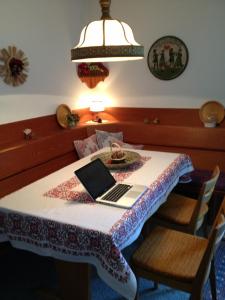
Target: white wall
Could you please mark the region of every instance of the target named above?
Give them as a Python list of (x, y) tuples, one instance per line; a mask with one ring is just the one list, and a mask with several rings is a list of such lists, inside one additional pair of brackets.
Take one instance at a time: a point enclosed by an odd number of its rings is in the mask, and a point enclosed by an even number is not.
[(66, 103), (72, 106), (75, 101), (73, 97), (80, 86), (76, 74), (76, 65), (71, 63), (70, 56), (70, 51), (78, 37), (82, 28), (84, 22), (84, 10), (86, 5), (84, 0), (0, 0), (0, 49), (4, 48), (10, 45), (14, 45), (18, 48), (23, 50), (28, 58), (30, 64), (29, 68), (28, 79), (24, 84), (17, 87), (13, 87), (4, 83), (2, 78), (0, 78), (0, 123), (5, 123), (50, 114), (54, 114), (58, 105), (62, 103)]
[[(88, 101), (95, 97), (105, 97), (108, 105), (115, 106), (198, 108), (201, 104), (210, 99), (218, 100), (225, 105), (225, 86), (224, 82), (225, 74), (225, 41), (224, 37), (225, 19), (225, 0), (219, 0), (121, 0), (112, 0), (111, 9), (111, 16), (127, 22), (133, 29), (136, 40), (145, 46), (145, 60), (139, 61), (107, 64), (111, 73), (104, 83), (100, 83), (95, 89), (89, 89), (76, 77), (76, 64), (70, 63), (70, 50), (78, 41), (81, 29), (88, 21), (100, 18), (99, 0), (0, 0), (0, 49), (13, 44), (24, 51), (30, 62), (29, 76), (26, 83), (18, 87), (7, 86), (0, 78), (0, 124), (38, 116), (53, 114), (59, 104), (66, 103), (73, 108), (88, 105)], [(147, 63), (147, 55), (150, 47), (155, 40), (166, 35), (173, 35), (182, 39), (187, 45), (189, 52), (189, 63), (183, 74), (174, 80), (162, 81), (156, 78), (150, 73)]]
[[(136, 40), (144, 45), (145, 49), (145, 59), (141, 61), (110, 64), (110, 77), (107, 81), (112, 96), (116, 101), (115, 105), (126, 106), (151, 107), (170, 107), (199, 108), (201, 104), (210, 99), (216, 99), (225, 105), (225, 41), (224, 37), (225, 19), (225, 0), (142, 0), (138, 1), (134, 0), (113, 0), (111, 7), (111, 16), (127, 22), (133, 29)], [(150, 73), (147, 63), (147, 58), (148, 52), (152, 44), (159, 38), (166, 35), (172, 35), (181, 38), (187, 46), (189, 51), (189, 62), (187, 68), (180, 76), (173, 80), (167, 81), (163, 81), (156, 78)]]

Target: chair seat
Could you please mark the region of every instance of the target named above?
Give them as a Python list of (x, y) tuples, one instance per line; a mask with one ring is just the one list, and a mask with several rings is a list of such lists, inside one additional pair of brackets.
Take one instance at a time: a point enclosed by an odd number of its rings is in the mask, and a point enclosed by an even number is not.
[[(167, 201), (160, 207), (156, 214), (157, 218), (163, 219), (167, 221), (182, 225), (187, 225), (190, 223), (192, 215), (196, 206), (197, 202), (197, 200), (181, 195), (173, 193), (171, 193), (168, 197)], [(207, 212), (208, 210), (208, 205), (205, 203), (203, 203), (198, 219), (202, 219)]]
[(177, 280), (188, 283), (193, 281), (197, 273), (199, 266), (208, 244), (208, 240), (206, 239), (183, 233), (178, 231), (167, 229), (163, 227), (157, 226), (149, 235), (133, 255), (132, 259), (134, 267), (162, 276), (162, 275), (171, 279)]

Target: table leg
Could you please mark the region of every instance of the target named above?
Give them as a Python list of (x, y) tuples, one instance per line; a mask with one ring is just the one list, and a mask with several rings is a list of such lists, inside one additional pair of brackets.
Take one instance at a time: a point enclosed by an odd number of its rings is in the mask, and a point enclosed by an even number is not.
[(0, 255), (3, 255), (10, 251), (11, 247), (11, 245), (7, 242), (4, 242), (0, 243)]
[(67, 262), (59, 260), (55, 260), (56, 270), (58, 274), (60, 293), (63, 300), (76, 300), (74, 299), (90, 300), (91, 296), (90, 279), (91, 269), (90, 265), (86, 263), (81, 263)]

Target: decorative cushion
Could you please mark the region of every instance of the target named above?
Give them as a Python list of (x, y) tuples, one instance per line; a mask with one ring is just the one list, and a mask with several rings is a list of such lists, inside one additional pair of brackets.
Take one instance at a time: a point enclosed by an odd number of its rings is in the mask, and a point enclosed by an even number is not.
[(112, 137), (122, 142), (123, 140), (123, 133), (121, 132), (111, 132), (96, 130), (96, 136), (97, 142), (99, 149), (100, 149), (106, 146), (106, 145), (109, 146), (110, 144), (110, 140)]
[(75, 148), (80, 159), (90, 154), (95, 152), (95, 151), (99, 150), (99, 149), (96, 138), (96, 134), (94, 134), (89, 137), (83, 140), (75, 140), (74, 143)]
[(104, 148), (105, 147), (109, 147), (112, 143), (117, 143), (120, 147), (130, 149), (143, 149), (144, 145), (135, 145), (122, 142), (122, 141), (110, 136), (108, 138), (104, 140), (102, 144)]

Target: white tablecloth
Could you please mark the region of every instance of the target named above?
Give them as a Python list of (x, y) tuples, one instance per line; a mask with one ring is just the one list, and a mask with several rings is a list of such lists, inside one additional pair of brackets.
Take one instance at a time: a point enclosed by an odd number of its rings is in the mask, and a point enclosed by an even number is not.
[[(181, 176), (193, 170), (190, 158), (182, 154), (136, 150), (142, 157), (141, 163), (134, 168), (130, 168), (116, 172), (112, 172), (117, 180), (133, 184), (143, 184), (148, 186), (148, 190), (130, 210), (94, 203), (87, 195), (73, 174), (75, 169), (77, 169), (90, 161), (90, 156), (80, 160), (29, 185), (5, 197), (0, 200), (0, 241), (9, 241), (13, 246), (34, 252), (40, 255), (48, 256), (69, 261), (90, 263), (96, 266), (99, 276), (109, 285), (127, 299), (134, 299), (137, 286), (135, 277), (129, 265), (120, 251), (134, 241), (139, 235), (144, 223), (159, 207), (166, 200), (167, 196), (178, 182)], [(103, 149), (98, 152), (108, 151), (108, 149)]]

